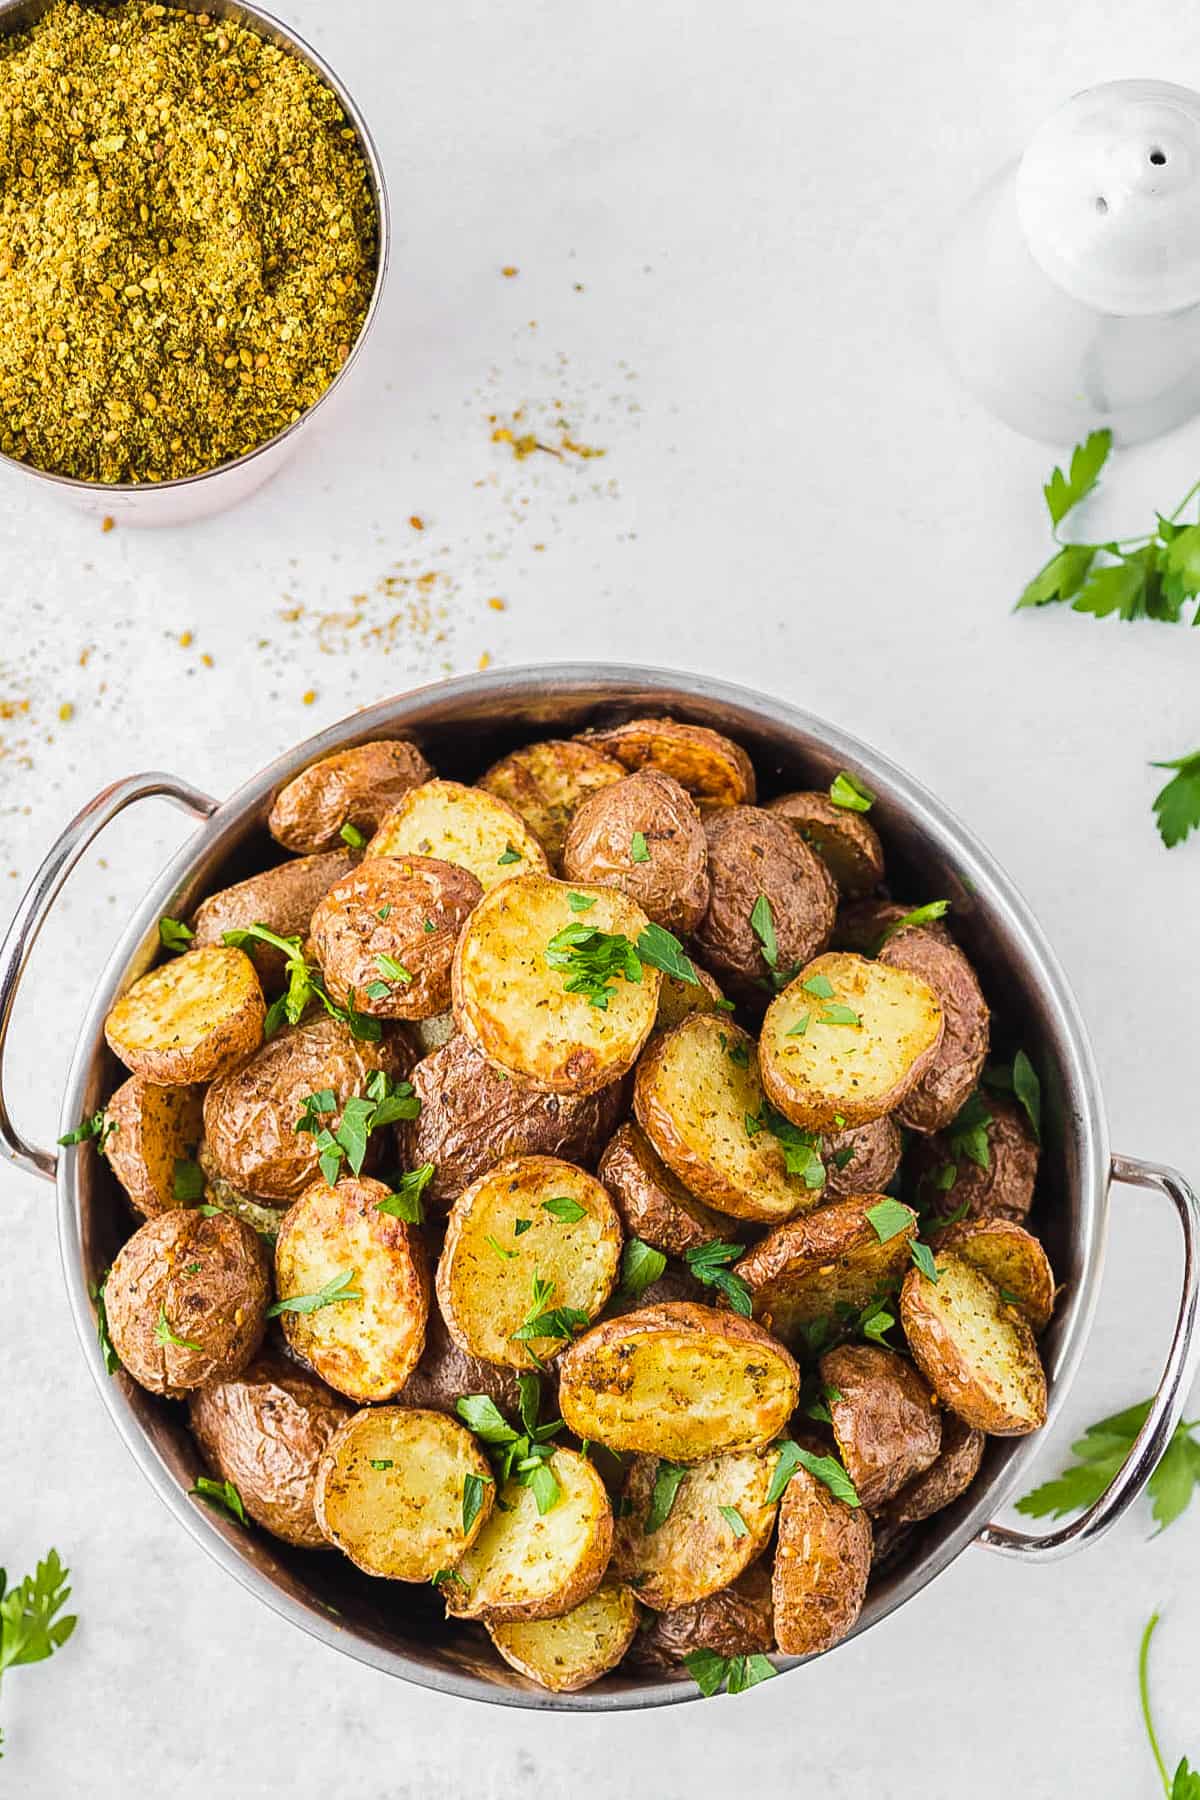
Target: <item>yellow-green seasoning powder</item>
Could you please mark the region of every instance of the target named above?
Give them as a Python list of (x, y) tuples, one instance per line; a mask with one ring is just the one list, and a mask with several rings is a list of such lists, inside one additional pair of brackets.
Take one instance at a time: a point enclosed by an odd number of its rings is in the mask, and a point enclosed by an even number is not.
[(59, 0), (32, 28), (0, 42), (0, 450), (50, 471), (88, 480), (153, 482), (194, 474), (250, 451), (297, 419), (334, 380), (362, 325), (375, 281), (378, 223), (361, 148), (333, 93), (303, 61), (235, 22), (131, 0), (103, 7)]

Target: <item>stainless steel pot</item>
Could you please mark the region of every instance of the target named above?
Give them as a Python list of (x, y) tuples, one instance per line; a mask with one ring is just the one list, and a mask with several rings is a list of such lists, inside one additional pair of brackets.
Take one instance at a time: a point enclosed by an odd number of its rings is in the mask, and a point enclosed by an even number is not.
[(1081, 1517), (1055, 1530), (1025, 1534), (991, 1522), (1022, 1485), (1038, 1439), (991, 1440), (979, 1479), (962, 1501), (924, 1526), (907, 1555), (874, 1581), (855, 1636), (916, 1594), (972, 1542), (1037, 1561), (1056, 1557), (1102, 1535), (1141, 1491), (1181, 1415), (1198, 1357), (1200, 1204), (1180, 1174), (1154, 1163), (1110, 1155), (1101, 1095), (1083, 1023), (1061, 970), (1022, 897), (980, 844), (933, 797), (876, 751), (799, 709), (721, 682), (634, 667), (563, 665), (496, 671), (454, 680), (381, 702), (289, 751), (222, 805), (167, 774), (136, 775), (105, 790), (67, 827), (31, 883), (0, 949), (0, 1147), (14, 1165), (57, 1182), (62, 1265), (84, 1356), (118, 1431), (151, 1485), (195, 1539), (240, 1582), (285, 1618), (347, 1654), (417, 1684), (472, 1698), (553, 1710), (603, 1711), (659, 1705), (697, 1696), (689, 1678), (616, 1673), (579, 1695), (549, 1695), (498, 1663), (478, 1628), (444, 1621), (433, 1591), (369, 1580), (340, 1558), (298, 1551), (216, 1515), (187, 1495), (202, 1466), (179, 1406), (150, 1397), (123, 1374), (105, 1374), (89, 1292), (130, 1230), (129, 1210), (106, 1167), (89, 1146), (60, 1154), (26, 1143), (3, 1103), (3, 1050), (14, 1000), (31, 947), (70, 869), (111, 818), (135, 801), (162, 795), (203, 821), (145, 898), (100, 980), (81, 1030), (63, 1101), (63, 1130), (97, 1109), (124, 1074), (105, 1047), (102, 1022), (114, 999), (156, 956), (160, 915), (184, 916), (204, 894), (279, 859), (264, 827), (271, 800), (281, 785), (314, 759), (355, 742), (396, 735), (413, 738), (444, 774), (469, 778), (513, 744), (616, 717), (662, 711), (724, 731), (748, 747), (766, 790), (786, 785), (825, 786), (842, 766), (860, 772), (879, 796), (875, 810), (893, 883), (902, 895), (944, 895), (953, 901), (955, 927), (997, 1006), (997, 1036), (1029, 1050), (1043, 1084), (1045, 1150), (1036, 1221), (1064, 1290), (1043, 1343), (1053, 1421), (1083, 1355), (1099, 1289), (1111, 1185), (1117, 1183), (1155, 1191), (1176, 1208), (1183, 1236), (1182, 1294), (1169, 1359), (1146, 1425), (1105, 1495)]
[[(237, 504), (273, 477), (296, 450), (300, 438), (319, 417), (328, 422), (377, 316), (387, 271), (390, 239), (389, 199), (383, 167), (369, 129), (349, 92), (317, 52), (272, 14), (248, 0), (170, 0), (173, 7), (242, 23), (307, 64), (334, 93), (358, 138), (367, 169), (378, 222), (378, 244), (375, 282), (365, 318), (347, 359), (328, 388), (300, 418), (252, 451), (209, 470), (175, 480), (137, 483), (88, 482), (41, 469), (31, 463), (0, 453), (0, 466), (16, 477), (48, 487), (72, 504), (95, 517), (109, 517), (123, 526), (169, 526), (196, 522)], [(0, 0), (0, 39), (27, 28), (45, 14), (56, 0)]]

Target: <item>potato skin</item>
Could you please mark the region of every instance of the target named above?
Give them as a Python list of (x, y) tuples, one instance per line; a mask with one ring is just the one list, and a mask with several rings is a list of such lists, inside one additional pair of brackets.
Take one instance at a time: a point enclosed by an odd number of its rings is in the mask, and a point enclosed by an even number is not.
[(683, 1258), (687, 1251), (724, 1237), (730, 1222), (720, 1218), (686, 1189), (659, 1157), (637, 1124), (627, 1123), (621, 1126), (606, 1148), (598, 1165), (597, 1175), (612, 1197), (626, 1232), (670, 1256)]
[(607, 1581), (567, 1613), (552, 1619), (489, 1626), (489, 1635), (505, 1662), (549, 1691), (571, 1693), (592, 1684), (620, 1662), (637, 1631), (639, 1608), (632, 1589)]
[[(905, 903), (881, 897), (870, 897), (848, 903), (839, 908), (830, 947), (867, 956), (875, 956), (882, 947), (881, 941), (888, 930), (918, 908), (919, 902)], [(905, 927), (906, 931), (923, 931), (945, 942), (953, 942), (950, 932), (939, 920), (924, 925)]]
[(990, 1014), (974, 970), (957, 945), (920, 929), (898, 933), (886, 943), (876, 959), (882, 964), (902, 969), (926, 982), (936, 996), (943, 1013), (944, 1026), (941, 1041), (932, 1060), (897, 1108), (898, 1121), (912, 1130), (929, 1133), (949, 1126), (975, 1087), (989, 1052)]
[(698, 978), (697, 982), (686, 982), (675, 976), (663, 975), (655, 1024), (655, 1032), (669, 1030), (693, 1012), (710, 1013), (727, 1013), (731, 1010), (714, 978), (692, 958), (692, 968)]
[(944, 1406), (989, 1436), (1016, 1436), (1031, 1433), (1045, 1422), (1047, 1407), (1046, 1379), (1031, 1329), (1014, 1307), (1006, 1305), (989, 1277), (952, 1254), (940, 1250), (934, 1257), (940, 1280), (931, 1283), (914, 1267), (906, 1278), (900, 1294), (900, 1321), (914, 1360)]
[(189, 1425), (213, 1473), (237, 1487), (248, 1515), (259, 1525), (285, 1541), (303, 1548), (322, 1549), (327, 1545), (314, 1513), (314, 1490), (318, 1465), (331, 1437), (353, 1410), (318, 1380), (281, 1355), (263, 1351), (241, 1374), (210, 1382), (188, 1397)]
[[(419, 856), (368, 858), (330, 888), (315, 908), (311, 923), (312, 938), (330, 995), (343, 1007), (352, 996), (357, 1011), (382, 1018), (422, 1019), (447, 1011), (451, 996), (451, 969), (455, 945), (464, 922), (482, 894), (481, 883), (466, 869), (437, 859)], [(380, 955), (394, 958), (412, 977), (407, 983), (389, 978), (379, 963)]]
[(702, 811), (754, 802), (756, 795), (755, 771), (746, 751), (717, 731), (668, 718), (644, 718), (633, 719), (612, 727), (594, 729), (581, 735), (581, 741), (618, 760), (627, 770), (638, 771), (648, 766), (671, 775), (695, 800)]
[(406, 792), (430, 779), (433, 771), (415, 746), (404, 741), (380, 740), (342, 750), (311, 765), (284, 786), (276, 798), (268, 818), (268, 829), (277, 842), (294, 851), (311, 853), (340, 848), (340, 831), (347, 825), (368, 837)]
[[(328, 888), (351, 871), (357, 859), (353, 852), (341, 849), (327, 853), (293, 858), (207, 897), (197, 908), (192, 921), (194, 947), (223, 943), (223, 933), (261, 924), (282, 937), (307, 937), (314, 908)], [(264, 988), (270, 990), (284, 985), (286, 961), (282, 952), (265, 943), (252, 940), (241, 946), (256, 968)]]
[(968, 1489), (979, 1470), (986, 1442), (984, 1434), (948, 1411), (943, 1418), (941, 1449), (935, 1461), (903, 1487), (885, 1507), (880, 1523), (890, 1527), (903, 1527), (921, 1522), (949, 1505)]
[(751, 925), (751, 914), (760, 895), (770, 904), (778, 948), (779, 971), (806, 964), (826, 948), (836, 915), (837, 888), (824, 863), (782, 818), (757, 807), (739, 806), (711, 814), (705, 821), (711, 894), (708, 909), (694, 933), (698, 953), (715, 974), (742, 994), (770, 989), (770, 970), (763, 957), (763, 944)]
[(849, 1633), (861, 1611), (872, 1561), (872, 1527), (865, 1509), (849, 1507), (806, 1469), (800, 1467), (789, 1481), (781, 1500), (772, 1582), (773, 1611), (777, 1647), (785, 1655), (808, 1656), (830, 1649)]
[(867, 1214), (886, 1197), (881, 1194), (864, 1194), (823, 1205), (803, 1218), (779, 1225), (755, 1244), (735, 1266), (735, 1272), (749, 1287), (755, 1317), (785, 1342), (801, 1342), (803, 1325), (833, 1315), (838, 1303), (860, 1309), (877, 1295), (896, 1286), (909, 1266), (910, 1246), (917, 1233), (917, 1215), (910, 1210), (909, 1227), (882, 1244)]
[[(115, 1258), (105, 1284), (104, 1295), (111, 1341), (128, 1373), (146, 1390), (176, 1399), (209, 1381), (241, 1373), (259, 1348), (265, 1332), (270, 1289), (267, 1262), (255, 1231), (242, 1221), (226, 1214), (207, 1217), (195, 1210), (176, 1208), (147, 1221), (131, 1236)], [(157, 1339), (160, 1317), (175, 1336), (190, 1341), (187, 1346)]]
[(769, 803), (768, 811), (784, 819), (823, 860), (843, 897), (852, 900), (870, 894), (884, 876), (884, 858), (879, 836), (864, 814), (835, 804), (827, 793), (804, 791), (780, 796)]
[(294, 1130), (308, 1096), (326, 1089), (333, 1090), (340, 1110), (351, 1095), (363, 1096), (370, 1073), (380, 1068), (397, 1080), (405, 1077), (411, 1065), (411, 1052), (401, 1036), (386, 1036), (376, 1043), (357, 1040), (342, 1022), (322, 1013), (294, 1027), (285, 1027), (245, 1063), (212, 1083), (204, 1099), (206, 1159), (214, 1172), (236, 1189), (270, 1204), (288, 1205), (320, 1176), (314, 1134)]
[(831, 1131), (822, 1135), (820, 1151), (826, 1172), (826, 1180), (821, 1192), (822, 1203), (857, 1194), (882, 1192), (886, 1190), (901, 1161), (902, 1137), (893, 1117), (886, 1115), (861, 1126)]
[[(705, 830), (699, 812), (688, 794), (671, 776), (647, 768), (599, 790), (579, 805), (567, 831), (562, 854), (562, 871), (566, 880), (618, 887), (641, 906), (648, 917), (679, 936), (691, 935), (706, 911), (710, 897)], [(643, 834), (647, 856), (639, 862), (631, 854), (635, 831)]]
[(523, 747), (499, 760), (479, 779), (478, 786), (506, 801), (519, 815), (542, 846), (551, 864), (558, 865), (570, 821), (577, 807), (594, 792), (625, 777), (624, 765), (583, 741), (577, 740), (548, 740)]
[(775, 1640), (770, 1570), (762, 1560), (752, 1564), (730, 1584), (690, 1604), (649, 1615), (630, 1650), (630, 1661), (650, 1669), (670, 1669), (695, 1650), (707, 1650), (724, 1657), (773, 1653)]
[(395, 1398), (397, 1404), (444, 1412), (456, 1418), (456, 1401), (463, 1395), (486, 1394), (515, 1423), (519, 1412), (520, 1394), (517, 1370), (481, 1359), (462, 1349), (449, 1333), (439, 1307), (435, 1304), (430, 1307), (426, 1329), (425, 1346), (418, 1364)]
[(333, 1276), (350, 1269), (356, 1278), (349, 1284), (362, 1298), (307, 1312), (284, 1311), (280, 1319), (289, 1351), (337, 1391), (360, 1403), (390, 1400), (402, 1390), (418, 1363), (423, 1349), (430, 1302), (430, 1276), (424, 1243), (417, 1227), (377, 1209), (390, 1192), (384, 1183), (365, 1177), (345, 1176), (332, 1187), (318, 1179), (283, 1216), (275, 1247), (276, 1290), (280, 1299), (319, 1291)]
[[(969, 1158), (957, 1158), (949, 1139), (942, 1132), (914, 1140), (909, 1149), (905, 1165), (915, 1177), (922, 1202), (944, 1216), (966, 1205), (966, 1218), (995, 1218), (1023, 1222), (1033, 1202), (1040, 1152), (1021, 1108), (1006, 1098), (988, 1093), (984, 1096), (992, 1121), (985, 1127), (989, 1148), (989, 1164), (985, 1170)], [(940, 1186), (940, 1173), (947, 1168), (955, 1170), (955, 1178), (949, 1189)]]
[(398, 1127), (403, 1164), (411, 1169), (432, 1161), (436, 1171), (424, 1195), (426, 1206), (450, 1206), (462, 1191), (495, 1164), (511, 1156), (548, 1155), (588, 1167), (624, 1109), (627, 1087), (621, 1080), (584, 1096), (550, 1092), (519, 1083), (495, 1069), (461, 1033), (417, 1064), (410, 1077), (422, 1107), (418, 1118)]
[(104, 1110), (106, 1123), (116, 1127), (104, 1140), (104, 1156), (136, 1211), (146, 1219), (184, 1204), (174, 1196), (174, 1161), (194, 1158), (203, 1129), (202, 1090), (199, 1086), (158, 1087), (136, 1075), (129, 1077), (111, 1096)]
[(964, 1220), (939, 1233), (937, 1249), (952, 1252), (984, 1272), (1019, 1311), (1036, 1334), (1042, 1332), (1052, 1316), (1056, 1291), (1053, 1271), (1040, 1240), (1015, 1222), (997, 1219)]
[(941, 1445), (942, 1425), (933, 1396), (913, 1365), (893, 1351), (876, 1345), (848, 1343), (827, 1352), (819, 1361), (821, 1380), (840, 1397), (827, 1400), (839, 1453), (864, 1507), (874, 1513), (935, 1461)]
[(133, 983), (109, 1010), (104, 1027), (109, 1048), (131, 1071), (158, 1085), (185, 1085), (212, 1080), (253, 1052), (262, 1040), (266, 1008), (255, 967), (241, 950), (225, 946), (208, 946), (188, 951), (172, 961), (159, 964)]
[[(791, 1355), (760, 1327), (730, 1311), (682, 1302), (643, 1308), (593, 1326), (565, 1352), (559, 1363), (559, 1402), (564, 1422), (579, 1436), (598, 1440), (617, 1451), (639, 1451), (678, 1462), (695, 1463), (725, 1451), (762, 1448), (778, 1435), (794, 1410), (799, 1396), (800, 1372)], [(737, 1382), (738, 1393), (726, 1393), (724, 1415), (712, 1409), (696, 1418), (686, 1390), (703, 1391), (712, 1402), (720, 1397), (710, 1378), (715, 1374), (718, 1382)]]

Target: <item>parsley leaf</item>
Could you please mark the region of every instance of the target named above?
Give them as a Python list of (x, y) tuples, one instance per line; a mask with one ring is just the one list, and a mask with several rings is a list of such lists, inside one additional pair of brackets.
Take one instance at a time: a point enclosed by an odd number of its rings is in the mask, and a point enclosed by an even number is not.
[(502, 866), (511, 865), (522, 861), (522, 854), (513, 847), (511, 843), (506, 843), (505, 851), (497, 859), (497, 865)]
[(692, 963), (685, 953), (679, 940), (668, 930), (652, 921), (640, 934), (637, 943), (637, 953), (643, 964), (657, 968), (663, 973), (689, 985), (700, 985), (699, 978)]
[(753, 1309), (749, 1288), (741, 1278), (727, 1266), (745, 1255), (745, 1246), (737, 1242), (712, 1241), (704, 1245), (686, 1250), (684, 1259), (691, 1274), (703, 1284), (714, 1288), (725, 1297), (734, 1311), (745, 1317), (752, 1317)]
[(485, 1487), (493, 1485), (492, 1478), (468, 1472), (464, 1478), (462, 1501), (462, 1523), (464, 1535), (469, 1535), (478, 1517), (483, 1505)]
[(596, 903), (596, 896), (588, 896), (572, 891), (567, 894), (567, 902), (570, 910), (575, 913), (581, 913), (591, 909)]
[(408, 985), (413, 981), (412, 975), (398, 959), (386, 953), (380, 953), (375, 956), (376, 965), (387, 982)]
[(633, 863), (638, 864), (650, 862), (650, 853), (645, 836), (641, 831), (636, 831), (632, 834), (630, 846), (630, 858)]
[(919, 1270), (923, 1277), (931, 1282), (936, 1283), (939, 1277), (934, 1255), (929, 1245), (915, 1239), (910, 1246), (910, 1254), (913, 1265)]
[(826, 1174), (820, 1150), (819, 1135), (797, 1127), (768, 1102), (764, 1102), (763, 1113), (758, 1122), (760, 1127), (765, 1124), (783, 1148), (787, 1174), (800, 1176), (809, 1190), (815, 1191), (824, 1186)]
[(375, 1209), (408, 1223), (421, 1224), (424, 1219), (422, 1197), (435, 1173), (435, 1164), (425, 1163), (416, 1169), (401, 1175), (392, 1192), (384, 1199), (376, 1203)]
[(314, 999), (332, 1016), (346, 1024), (355, 1038), (364, 1041), (380, 1041), (383, 1032), (379, 1020), (366, 1017), (355, 1010), (352, 994), (345, 1008), (338, 1006), (327, 994), (318, 970), (306, 961), (300, 935), (284, 937), (259, 923), (222, 933), (222, 942), (228, 946), (243, 949), (250, 943), (261, 941), (278, 950), (285, 958), (286, 988), (268, 1010), (264, 1026), (264, 1036), (270, 1039), (285, 1021), (293, 1025), (298, 1023)]
[(834, 992), (833, 986), (826, 976), (819, 974), (806, 979), (802, 984), (803, 990), (815, 997), (828, 1000), (833, 998)]
[(892, 1198), (886, 1198), (867, 1210), (866, 1217), (875, 1231), (880, 1243), (885, 1243), (907, 1230), (912, 1222), (911, 1209)]
[(573, 1197), (564, 1195), (553, 1197), (541, 1203), (541, 1209), (562, 1222), (572, 1223), (587, 1216), (586, 1209), (577, 1202)]
[(106, 1373), (111, 1376), (120, 1366), (120, 1360), (111, 1341), (108, 1328), (105, 1298), (105, 1287), (110, 1271), (106, 1270), (100, 1281), (89, 1285), (89, 1294), (96, 1308), (96, 1324), (97, 1338), (104, 1363)]
[(174, 1198), (185, 1204), (197, 1201), (203, 1196), (205, 1181), (203, 1170), (197, 1162), (189, 1158), (174, 1159), (173, 1169), (172, 1192)]
[(650, 1502), (643, 1524), (643, 1533), (648, 1536), (660, 1529), (671, 1513), (679, 1488), (688, 1472), (688, 1467), (660, 1459), (657, 1466)]
[(749, 1655), (726, 1658), (710, 1650), (703, 1649), (690, 1652), (682, 1660), (704, 1697), (713, 1697), (724, 1689), (730, 1694), (741, 1693), (778, 1673), (766, 1656), (757, 1653)]
[(551, 938), (543, 954), (548, 967), (564, 972), (564, 992), (582, 994), (595, 1009), (607, 1010), (616, 977), (635, 983), (642, 982), (642, 963), (636, 948), (625, 934), (607, 933), (595, 927), (580, 923), (566, 926)]
[(818, 1456), (796, 1444), (793, 1439), (779, 1439), (779, 1453), (766, 1498), (766, 1504), (770, 1505), (780, 1500), (789, 1482), (799, 1469), (803, 1468), (826, 1485), (834, 1496), (854, 1509), (860, 1507), (861, 1503), (856, 1490), (843, 1465), (834, 1456)]
[(941, 920), (950, 909), (951, 902), (944, 899), (938, 899), (909, 911), (886, 928), (875, 947), (876, 955), (893, 936), (906, 929), (923, 926)]
[(533, 1279), (533, 1303), (520, 1328), (510, 1335), (514, 1341), (528, 1343), (540, 1339), (565, 1340), (590, 1323), (590, 1315), (578, 1308), (567, 1306), (547, 1310), (546, 1303), (552, 1296), (555, 1283), (541, 1278), (535, 1273)]
[(718, 1510), (736, 1539), (742, 1539), (749, 1535), (749, 1529), (740, 1511), (736, 1506), (728, 1505), (720, 1505)]
[(340, 839), (352, 850), (359, 850), (364, 848), (367, 840), (361, 830), (348, 821), (340, 827), (339, 834)]
[(667, 1266), (667, 1258), (663, 1253), (634, 1236), (626, 1241), (622, 1254), (620, 1281), (615, 1297), (623, 1301), (637, 1302), (652, 1284), (662, 1276)]
[(155, 1339), (160, 1344), (165, 1345), (169, 1344), (197, 1352), (203, 1352), (203, 1346), (196, 1341), (179, 1336), (175, 1333), (166, 1316), (165, 1303), (161, 1302), (154, 1330)]
[(1016, 610), (1044, 605), (1072, 598), (1084, 584), (1099, 547), (1083, 544), (1068, 544), (1057, 551), (1025, 588), (1016, 604)]
[(1153, 767), (1176, 770), (1175, 774), (1157, 794), (1152, 803), (1161, 840), (1169, 848), (1179, 844), (1194, 830), (1200, 827), (1200, 750), (1178, 759), (1152, 763)]
[(334, 1276), (316, 1293), (291, 1296), (278, 1300), (268, 1307), (266, 1316), (271, 1319), (284, 1313), (309, 1314), (330, 1305), (361, 1300), (363, 1295), (350, 1286), (356, 1277), (356, 1270), (345, 1270)]
[[(1024, 1049), (1017, 1052), (1011, 1065), (989, 1063), (985, 1067), (981, 1079), (984, 1086), (994, 1091), (1012, 1095), (1023, 1108), (1036, 1141), (1041, 1142), (1041, 1087), (1039, 1077)], [(952, 1180), (945, 1185), (954, 1186)]]
[(183, 952), (193, 940), (194, 932), (186, 923), (168, 916), (159, 919), (158, 928), (160, 943), (164, 949), (173, 952)]
[(829, 797), (834, 804), (844, 809), (865, 813), (870, 810), (877, 796), (862, 781), (847, 770), (842, 770), (834, 779), (829, 789)]
[(93, 1138), (97, 1139), (97, 1152), (104, 1155), (107, 1140), (117, 1129), (117, 1122), (109, 1119), (103, 1109), (88, 1117), (84, 1118), (79, 1125), (58, 1138), (57, 1143), (61, 1146), (75, 1145)]
[(312, 1134), (319, 1154), (318, 1159), (323, 1178), (332, 1187), (346, 1162), (355, 1176), (361, 1173), (371, 1133), (376, 1129), (399, 1120), (417, 1118), (421, 1105), (410, 1083), (403, 1081), (396, 1083), (382, 1070), (374, 1070), (367, 1078), (365, 1096), (352, 1095), (343, 1103), (341, 1120), (336, 1129), (323, 1125), (322, 1120), (337, 1110), (337, 1097), (331, 1088), (306, 1096), (293, 1130)]
[(69, 1640), (77, 1622), (76, 1615), (59, 1616), (70, 1595), (69, 1571), (63, 1566), (56, 1550), (51, 1549), (45, 1559), (39, 1561), (34, 1575), (25, 1577), (11, 1589), (7, 1588), (5, 1571), (0, 1570), (0, 1680), (8, 1669), (45, 1660)]
[(507, 1423), (495, 1402), (490, 1396), (483, 1394), (461, 1396), (455, 1403), (455, 1409), (458, 1415), (471, 1431), (485, 1443), (491, 1445), (501, 1445), (515, 1442), (520, 1435)]
[[(1071, 1447), (1075, 1460), (1053, 1478), (1016, 1501), (1016, 1510), (1026, 1516), (1059, 1518), (1087, 1508), (1099, 1499), (1126, 1459), (1150, 1411), (1149, 1399), (1095, 1423)], [(1164, 1530), (1186, 1510), (1200, 1481), (1200, 1443), (1194, 1434), (1200, 1430), (1200, 1420), (1181, 1421), (1147, 1485), (1159, 1531)]]
[(992, 1116), (981, 1093), (976, 1089), (968, 1098), (947, 1130), (946, 1137), (949, 1148), (956, 1160), (969, 1159), (984, 1171), (990, 1168), (990, 1144), (986, 1129), (992, 1122)]
[(205, 1501), (216, 1509), (224, 1511), (242, 1525), (247, 1525), (248, 1521), (241, 1495), (235, 1484), (231, 1480), (218, 1481), (203, 1475), (198, 1477), (189, 1493)]
[(561, 1419), (538, 1426), (541, 1392), (538, 1377), (530, 1372), (518, 1377), (523, 1434), (512, 1427), (488, 1395), (466, 1395), (456, 1401), (457, 1414), (488, 1448), (498, 1480), (505, 1481), (512, 1477), (532, 1490), (540, 1516), (553, 1509), (562, 1493), (550, 1463), (555, 1449), (549, 1441), (563, 1428)]
[(1112, 443), (1112, 431), (1103, 429), (1091, 432), (1084, 442), (1073, 449), (1068, 476), (1056, 465), (1043, 490), (1052, 525), (1056, 527), (1068, 513), (1094, 490), (1108, 457)]

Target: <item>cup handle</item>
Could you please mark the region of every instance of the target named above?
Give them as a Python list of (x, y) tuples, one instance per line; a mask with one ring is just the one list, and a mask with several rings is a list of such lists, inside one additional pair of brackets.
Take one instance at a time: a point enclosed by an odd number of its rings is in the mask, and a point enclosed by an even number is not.
[(1067, 1555), (1106, 1534), (1140, 1494), (1166, 1450), (1182, 1416), (1200, 1358), (1200, 1338), (1196, 1331), (1200, 1296), (1200, 1199), (1180, 1174), (1168, 1166), (1114, 1154), (1109, 1178), (1114, 1182), (1154, 1190), (1168, 1197), (1177, 1211), (1183, 1238), (1182, 1292), (1168, 1360), (1147, 1418), (1125, 1461), (1103, 1494), (1075, 1520), (1047, 1533), (1025, 1533), (992, 1523), (981, 1532), (976, 1541), (1007, 1554), (1047, 1561)]

